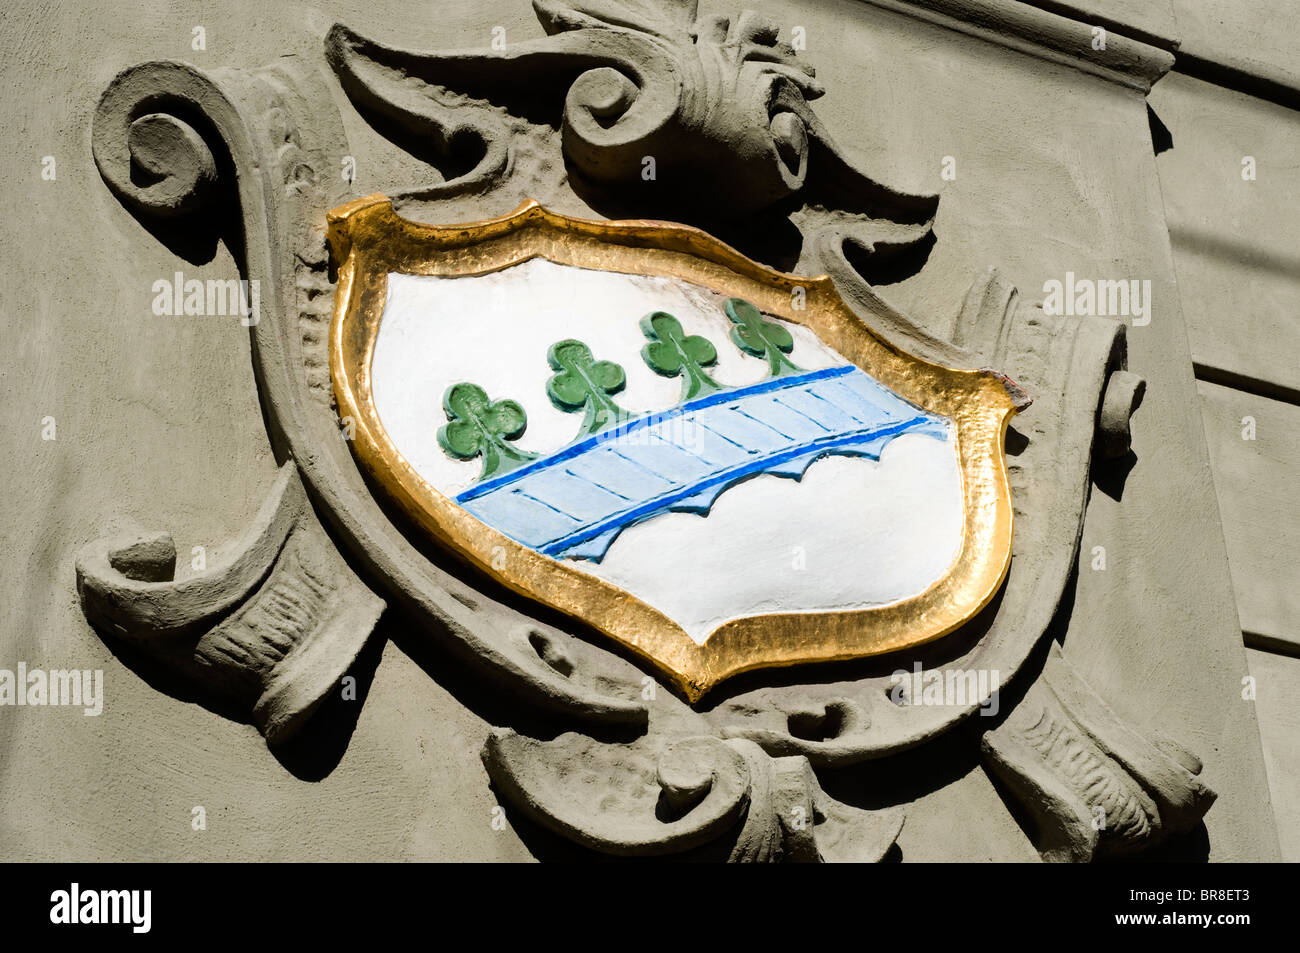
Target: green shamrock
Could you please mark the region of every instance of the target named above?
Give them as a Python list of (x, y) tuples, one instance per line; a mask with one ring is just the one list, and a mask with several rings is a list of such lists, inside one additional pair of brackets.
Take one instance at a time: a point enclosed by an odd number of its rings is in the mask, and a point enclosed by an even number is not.
[(517, 449), (508, 442), (518, 439), (525, 431), (527, 424), (526, 413), (518, 403), (508, 399), (490, 401), (482, 388), (468, 381), (450, 385), (443, 395), (443, 407), (449, 422), (438, 429), (437, 437), (439, 444), (448, 455), (456, 459), (468, 460), (481, 455), (484, 465), (479, 479), (484, 480), (510, 471), (534, 459), (539, 455)]
[(793, 349), (794, 341), (788, 329), (764, 318), (758, 308), (743, 299), (732, 297), (725, 300), (724, 309), (728, 317), (735, 325), (730, 336), (734, 343), (744, 351), (755, 356), (766, 358), (769, 364), (770, 376), (774, 377), (801, 372), (785, 355)]
[(704, 336), (686, 336), (678, 319), (665, 312), (651, 312), (640, 320), (640, 327), (649, 342), (642, 349), (641, 354), (648, 366), (658, 374), (668, 377), (681, 375), (683, 379), (682, 402), (688, 401), (698, 396), (723, 389), (702, 369), (717, 362), (717, 354), (713, 345)]
[(594, 361), (591, 351), (583, 342), (573, 339), (566, 339), (551, 346), (547, 356), (550, 367), (558, 372), (547, 381), (546, 392), (555, 406), (567, 412), (574, 412), (585, 409), (585, 416), (577, 437), (595, 434), (627, 418), (628, 414), (607, 396), (621, 391), (626, 383), (625, 371), (619, 364), (608, 361)]

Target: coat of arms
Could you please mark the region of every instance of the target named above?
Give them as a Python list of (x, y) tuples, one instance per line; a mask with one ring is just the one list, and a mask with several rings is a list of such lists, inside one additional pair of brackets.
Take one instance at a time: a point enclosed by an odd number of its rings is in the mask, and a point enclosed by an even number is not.
[(342, 276), (331, 337), (331, 364), (340, 413), (356, 422), (355, 447), (372, 478), (449, 550), (510, 588), (595, 627), (667, 671), (692, 701), (727, 676), (761, 667), (867, 656), (923, 643), (957, 628), (991, 599), (1009, 565), (1012, 516), (1002, 446), (1016, 388), (994, 374), (941, 368), (888, 346), (852, 315), (828, 281), (776, 274), (694, 230), (652, 222), (588, 222), (555, 215), (532, 203), (503, 219), (447, 228), (403, 222), (384, 198), (371, 196), (333, 212), (330, 229)]

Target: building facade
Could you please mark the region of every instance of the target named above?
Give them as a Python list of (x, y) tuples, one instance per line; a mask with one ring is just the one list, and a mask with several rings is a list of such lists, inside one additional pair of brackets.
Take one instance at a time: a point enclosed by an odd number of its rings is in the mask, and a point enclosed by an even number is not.
[[(1277, 2), (1075, 0), (673, 0), (231, 3), (139, 3), (80, 10), (20, 4), (2, 30), (16, 148), (4, 155), (15, 219), (0, 238), (12, 271), (2, 312), (17, 343), (5, 365), (9, 611), (0, 684), (0, 837), (11, 860), (551, 860), (615, 854), (742, 860), (1083, 861), (1106, 857), (1237, 861), (1300, 860), (1300, 629), (1294, 547), (1300, 533), (1297, 206), (1300, 80), (1291, 13)], [(837, 366), (918, 406), (957, 450), (954, 553), (926, 566), (943, 537), (926, 470), (876, 491), (872, 547), (820, 548), (857, 485), (825, 473), (904, 459), (845, 423), (825, 458), (830, 417), (766, 426), (760, 475), (704, 460), (675, 498), (650, 493), (546, 532), (490, 510), (491, 476), (565, 507), (544, 469), (546, 422), (586, 428), (571, 457), (601, 466), (597, 436), (644, 390), (682, 388), (672, 419), (720, 428), (710, 395), (816, 401)], [(553, 302), (582, 311), (661, 294), (620, 339), (577, 317), (554, 333), (591, 348), (521, 351)], [(469, 330), (386, 346), (397, 274)], [(536, 368), (538, 403), (499, 388), (443, 396), (400, 442), (407, 382), (438, 375), (445, 350), (447, 381), (518, 383)], [(504, 274), (482, 297), (437, 299), (437, 281)], [(532, 260), (582, 276), (509, 278)], [(599, 544), (581, 573), (556, 561)], [(797, 484), (813, 508), (785, 509)]]

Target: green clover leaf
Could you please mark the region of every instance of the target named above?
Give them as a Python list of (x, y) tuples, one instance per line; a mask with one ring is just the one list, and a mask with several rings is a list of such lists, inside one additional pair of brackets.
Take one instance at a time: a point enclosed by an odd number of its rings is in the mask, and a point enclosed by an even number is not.
[(598, 433), (630, 416), (608, 396), (623, 389), (627, 379), (620, 364), (608, 361), (595, 361), (589, 348), (579, 340), (566, 339), (551, 346), (548, 352), (548, 363), (557, 373), (548, 380), (546, 390), (553, 404), (560, 409), (571, 413), (585, 409), (585, 417), (577, 437)]
[(491, 401), (480, 386), (467, 382), (460, 382), (449, 387), (443, 395), (443, 408), (449, 421), (438, 430), (437, 437), (441, 449), (454, 459), (467, 460), (482, 456), (483, 464), (480, 481), (515, 469), (539, 456), (514, 447), (509, 442), (517, 439), (526, 431), (527, 419), (525, 411), (517, 402), (507, 399)]
[(702, 369), (717, 362), (717, 353), (713, 345), (704, 337), (686, 335), (679, 321), (670, 314), (661, 311), (650, 313), (641, 319), (640, 327), (649, 342), (642, 349), (641, 354), (648, 366), (657, 373), (665, 377), (683, 376), (682, 402), (688, 401), (698, 396), (723, 389)]
[(756, 306), (743, 299), (733, 297), (726, 300), (724, 304), (725, 312), (734, 325), (730, 335), (733, 342), (744, 351), (752, 355), (764, 358), (768, 361), (770, 376), (774, 377), (801, 372), (786, 356), (793, 348), (794, 342), (789, 330), (781, 325), (766, 319)]

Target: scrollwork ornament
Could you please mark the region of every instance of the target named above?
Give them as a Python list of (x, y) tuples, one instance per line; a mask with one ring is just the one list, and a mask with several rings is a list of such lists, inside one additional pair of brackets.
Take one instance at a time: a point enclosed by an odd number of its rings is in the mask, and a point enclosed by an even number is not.
[[(698, 18), (695, 0), (535, 0), (545, 36), (496, 51), (420, 52), (396, 49), (336, 24), (324, 39), (323, 62), (229, 71), (161, 60), (125, 69), (101, 96), (92, 127), (93, 156), (107, 186), (163, 239), (180, 222), (199, 227), (238, 207), (240, 270), (263, 287), (261, 315), (250, 326), (251, 353), (279, 478), (262, 509), (219, 566), (192, 578), (177, 573), (170, 535), (156, 531), (94, 541), (78, 559), (77, 587), (86, 616), (107, 639), (129, 639), (217, 712), (256, 723), (274, 746), (312, 729), (311, 715), (369, 642), (386, 612), (512, 704), (482, 748), (489, 777), (512, 811), (592, 852), (744, 861), (885, 859), (904, 826), (901, 806), (870, 810), (829, 797), (821, 782), (829, 773), (921, 746), (977, 713), (987, 697), (944, 708), (898, 702), (891, 669), (997, 669), (1005, 679), (1037, 680), (1019, 711), (985, 740), (989, 767), (1015, 789), (1060, 788), (1057, 800), (1039, 798), (1048, 821), (1081, 807), (1078, 779), (1054, 781), (1048, 721), (1072, 730), (1151, 830), (1168, 833), (1193, 827), (1213, 799), (1180, 758), (1158, 757), (1111, 713), (1062, 685), (1059, 660), (1041, 677), (1028, 664), (1064, 598), (1077, 552), (1093, 457), (1121, 455), (1145, 384), (1127, 369), (1123, 328), (1106, 320), (1043, 315), (992, 269), (975, 280), (955, 320), (915, 320), (888, 305), (880, 285), (921, 269), (936, 235), (937, 197), (890, 188), (848, 160), (810, 105), (824, 92), (815, 72), (762, 14)], [(326, 246), (326, 213), (355, 198), (338, 165), (351, 154), (328, 82), (336, 81), (352, 106), (428, 163), (425, 179), (388, 192), (410, 220), (462, 224), (501, 216), (530, 198), (574, 217), (669, 219), (706, 230), (763, 265), (805, 277), (826, 273), (852, 315), (893, 346), (950, 369), (994, 369), (1025, 416), (1008, 441), (1008, 472), (1016, 525), (1010, 575), (990, 604), (957, 632), (898, 657), (749, 681), (693, 703), (632, 658), (434, 556), (377, 497), (358, 464), (330, 385), (329, 330), (342, 255)], [(1069, 820), (1053, 853), (1079, 860), (1142, 849), (1152, 839), (1118, 833), (1088, 844)], [(756, 315), (735, 312), (742, 344), (785, 374), (784, 341)], [(617, 389), (611, 371), (597, 390), (560, 386), (557, 398), (575, 413)], [(607, 356), (568, 350), (554, 358), (556, 375)]]

